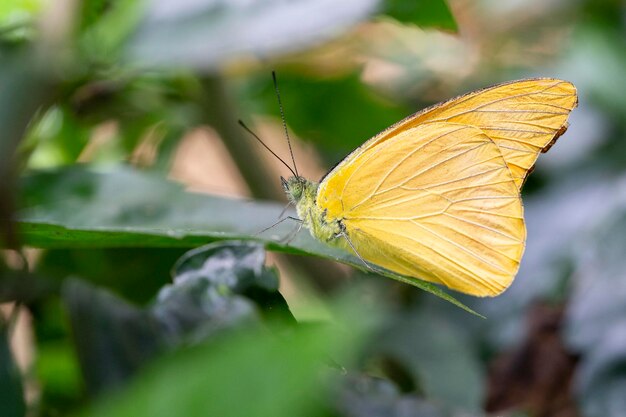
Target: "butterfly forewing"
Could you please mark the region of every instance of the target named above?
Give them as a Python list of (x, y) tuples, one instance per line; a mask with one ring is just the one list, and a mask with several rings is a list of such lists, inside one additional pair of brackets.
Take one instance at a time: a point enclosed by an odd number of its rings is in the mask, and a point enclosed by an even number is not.
[(533, 166), (540, 152), (545, 152), (559, 136), (565, 132), (569, 113), (577, 104), (577, 96), (575, 87), (567, 81), (546, 78), (522, 80), (498, 85), (464, 95), (426, 109), (407, 118), (389, 128), (367, 142), (341, 163), (345, 164), (362, 152), (396, 136), (400, 132), (425, 123), (440, 122), (461, 123), (479, 128), (497, 144), (510, 170), (519, 189)]
[(316, 203), (324, 210), (328, 220), (340, 219), (345, 226), (349, 238), (364, 259), (399, 273), (446, 285), (454, 289), (477, 295), (496, 295), (509, 285), (518, 269), (524, 247), (525, 233), (519, 190), (499, 148), (486, 134), (476, 127), (454, 123), (434, 122), (400, 130), (386, 140), (359, 152), (356, 156), (341, 164), (320, 184)]

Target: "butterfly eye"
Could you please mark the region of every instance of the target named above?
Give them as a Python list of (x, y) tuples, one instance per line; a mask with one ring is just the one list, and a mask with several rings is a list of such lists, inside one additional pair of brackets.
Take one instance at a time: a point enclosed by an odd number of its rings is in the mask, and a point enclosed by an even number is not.
[(303, 188), (301, 183), (300, 182), (296, 182), (291, 186), (290, 191), (292, 195), (296, 201), (301, 199)]

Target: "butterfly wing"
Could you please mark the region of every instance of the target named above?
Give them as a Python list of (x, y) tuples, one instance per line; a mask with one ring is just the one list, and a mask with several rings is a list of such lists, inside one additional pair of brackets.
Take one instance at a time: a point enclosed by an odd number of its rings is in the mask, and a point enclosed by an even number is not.
[(316, 202), (326, 213), (327, 220), (341, 220), (352, 243), (364, 259), (398, 273), (444, 284), (456, 290), (480, 296), (499, 294), (510, 284), (517, 271), (524, 248), (525, 236), (522, 207), (518, 188), (498, 146), (486, 134), (476, 127), (452, 123), (433, 122), (404, 129), (388, 139), (364, 150), (334, 170), (319, 186)]
[(461, 123), (479, 128), (497, 144), (510, 170), (519, 189), (534, 165), (539, 153), (546, 152), (567, 128), (567, 119), (571, 111), (577, 104), (577, 95), (575, 87), (567, 81), (547, 78), (521, 80), (498, 85), (464, 95), (426, 109), (404, 119), (371, 139), (341, 162), (350, 164), (350, 160), (366, 150), (394, 137), (400, 132), (424, 123), (441, 122)]

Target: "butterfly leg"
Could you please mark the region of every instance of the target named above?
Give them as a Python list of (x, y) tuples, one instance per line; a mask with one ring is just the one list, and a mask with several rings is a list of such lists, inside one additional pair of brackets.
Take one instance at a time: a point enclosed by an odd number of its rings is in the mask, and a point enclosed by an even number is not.
[(369, 264), (364, 260), (356, 249), (355, 247), (344, 230), (337, 235), (337, 237), (341, 237), (345, 238), (348, 244), (353, 251), (365, 266), (368, 269), (373, 272), (377, 271)]
[(288, 209), (293, 203), (290, 200), (285, 206), (278, 217), (280, 219), (284, 216)]
[(287, 237), (287, 239), (281, 240), (281, 243), (283, 243), (287, 246), (291, 242), (300, 231), (302, 229), (304, 222), (303, 220), (295, 218), (291, 218), (298, 221), (298, 225)]
[(271, 229), (287, 220), (293, 220), (300, 223), (300, 229), (302, 226), (303, 221), (302, 220), (292, 216), (288, 216), (279, 220), (273, 224), (269, 226), (254, 234), (253, 236), (257, 236)]

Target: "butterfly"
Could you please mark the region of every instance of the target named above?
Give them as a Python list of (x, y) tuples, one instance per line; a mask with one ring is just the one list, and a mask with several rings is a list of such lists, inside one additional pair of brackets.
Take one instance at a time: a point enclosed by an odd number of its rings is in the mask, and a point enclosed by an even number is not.
[(280, 179), (290, 202), (295, 205), (300, 221), (315, 238), (353, 252), (367, 265), (373, 264), (409, 278), (425, 280), (476, 296), (494, 296), (503, 292), (512, 282), (518, 270), (525, 247), (526, 233), (520, 191), (539, 154), (546, 152), (566, 130), (568, 116), (578, 102), (576, 88), (569, 82), (549, 77), (508, 82), (466, 94), (422, 110), (389, 127), (352, 152), (318, 182), (308, 180), (292, 170), (293, 177)]

